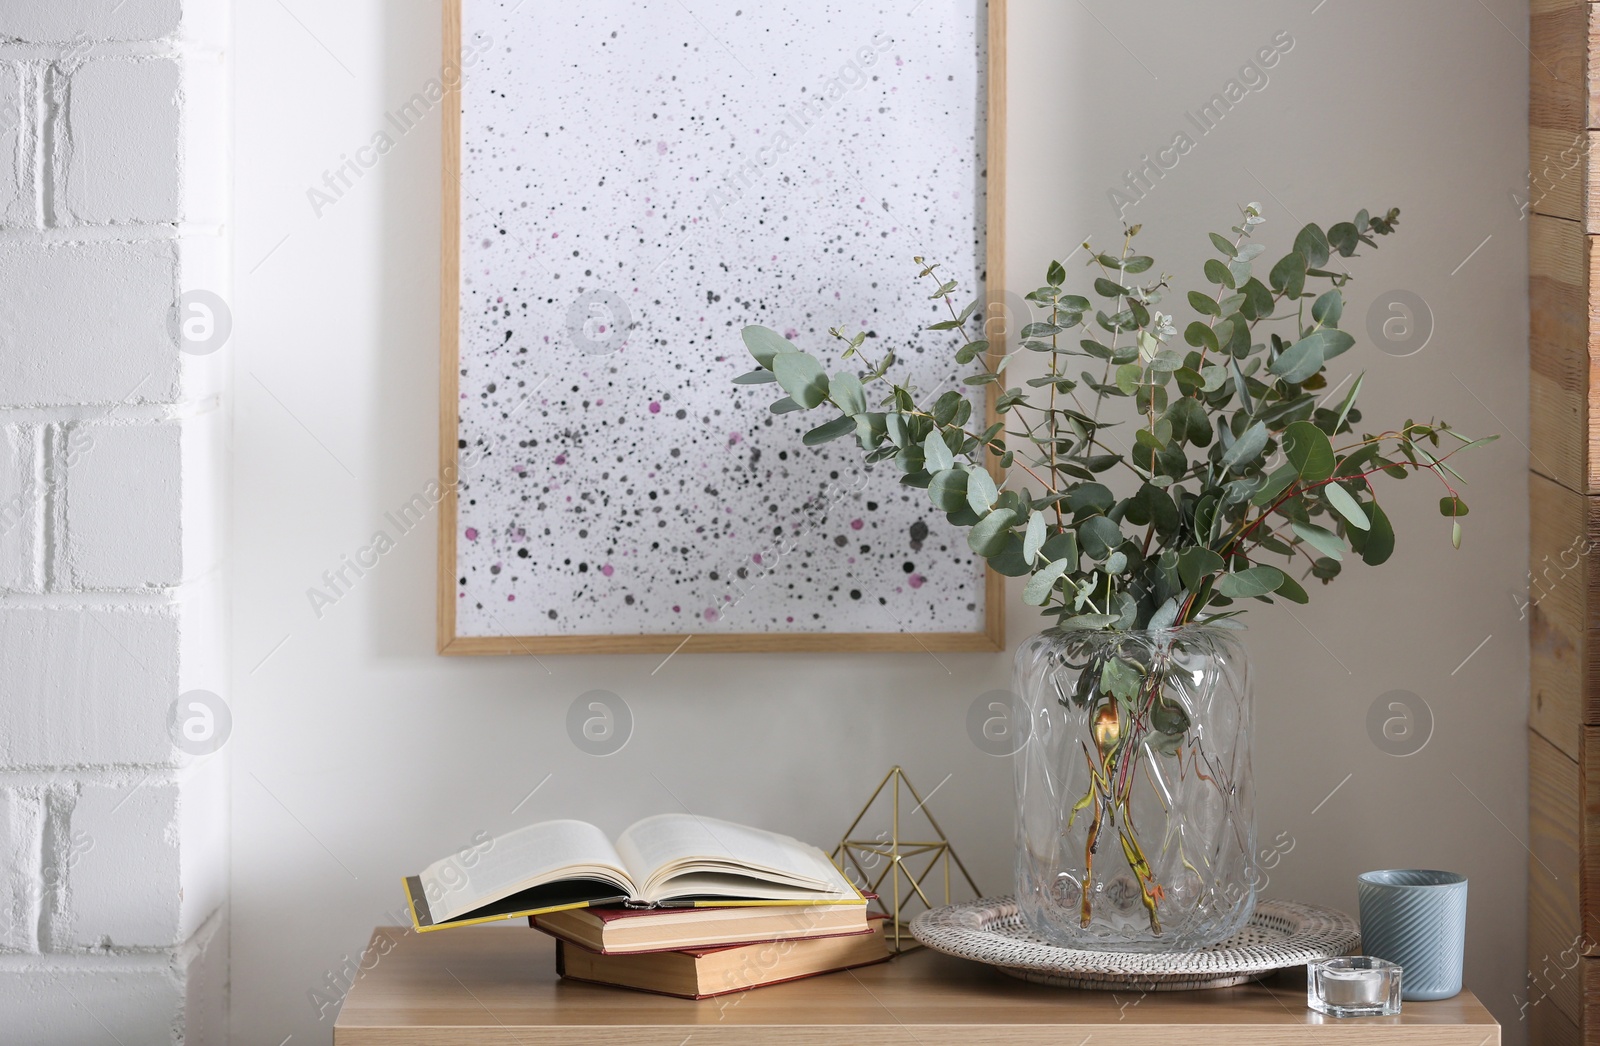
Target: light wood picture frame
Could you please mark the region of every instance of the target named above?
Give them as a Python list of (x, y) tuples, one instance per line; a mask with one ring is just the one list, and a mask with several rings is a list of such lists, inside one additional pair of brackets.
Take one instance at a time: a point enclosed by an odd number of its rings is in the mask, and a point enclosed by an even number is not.
[[(445, 77), (441, 242), (440, 499), (437, 592), (437, 650), (447, 655), (808, 651), (997, 651), (1005, 649), (1004, 610), (1005, 578), (985, 567), (980, 585), (984, 599), (973, 631), (696, 631), (684, 628), (639, 634), (463, 634), (458, 607), (462, 578), (458, 556), (463, 533), (459, 500), (463, 463), (460, 455), (462, 386), (463, 76)], [(983, 207), (984, 323), (992, 357), (1003, 356), (1008, 330), (1004, 269), (1006, 0), (975, 0), (979, 31), (988, 34), (981, 52), (986, 60), (981, 70), (984, 156), (979, 164)], [(443, 35), (444, 68), (463, 69), (463, 4), (479, 0), (445, 0)], [(765, 439), (797, 449), (804, 424), (762, 429)], [(983, 387), (988, 420), (995, 420), (996, 385)], [(872, 480), (892, 488), (898, 478), (883, 472)], [(999, 466), (991, 459), (989, 471), (1000, 481)]]

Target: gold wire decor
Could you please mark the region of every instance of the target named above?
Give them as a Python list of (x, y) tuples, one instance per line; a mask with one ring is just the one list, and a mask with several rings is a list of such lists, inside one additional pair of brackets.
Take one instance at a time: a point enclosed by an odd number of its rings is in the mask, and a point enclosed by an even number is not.
[[(885, 932), (895, 954), (920, 946), (910, 934), (906, 906), (916, 899), (927, 909), (951, 903), (951, 864), (952, 860), (976, 898), (983, 895), (901, 766), (891, 768), (843, 835), (831, 858), (860, 889), (878, 895), (877, 906), (891, 921)], [(886, 788), (891, 788), (892, 812), (890, 827), (873, 838), (855, 838), (856, 832)], [(902, 785), (915, 804), (906, 815), (908, 819), (920, 812), (937, 838), (929, 842), (903, 839), (901, 793)], [(936, 868), (942, 868), (941, 900), (930, 899), (926, 882)], [(912, 867), (925, 857), (928, 861), (917, 874)]]

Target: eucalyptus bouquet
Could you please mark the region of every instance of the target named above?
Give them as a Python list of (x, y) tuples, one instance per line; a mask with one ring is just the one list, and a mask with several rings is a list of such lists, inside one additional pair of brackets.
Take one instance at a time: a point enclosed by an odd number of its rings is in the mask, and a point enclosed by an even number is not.
[[(1132, 250), (1139, 226), (1127, 228), (1120, 254), (1090, 252), (1095, 300), (1063, 291), (1065, 267), (1052, 261), (1044, 285), (1025, 296), (1046, 318), (1025, 325), (1016, 351), (1002, 355), (982, 336), (958, 338), (954, 362), (981, 368), (962, 380), (969, 386), (995, 386), (995, 423), (979, 428), (969, 398), (952, 389), (929, 402), (914, 389), (891, 381), (892, 351), (875, 363), (862, 353), (867, 334), (829, 331), (862, 366), (828, 375), (821, 362), (766, 326), (747, 326), (742, 339), (760, 367), (735, 379), (740, 384), (776, 382), (787, 395), (770, 405), (774, 414), (831, 406), (837, 416), (805, 433), (806, 446), (854, 435), (869, 463), (894, 459), (905, 485), (926, 488), (934, 505), (968, 533), (968, 545), (1002, 575), (1028, 577), (1023, 598), (1068, 630), (1162, 629), (1238, 615), (1242, 599), (1308, 601), (1293, 571), (1325, 583), (1339, 573), (1347, 547), (1369, 564), (1383, 564), (1394, 551), (1395, 533), (1376, 496), (1372, 476), (1431, 472), (1444, 487), (1440, 506), (1459, 548), (1465, 505), (1449, 457), (1477, 443), (1432, 420), (1356, 436), (1361, 375), (1335, 403), (1327, 390), (1326, 364), (1356, 343), (1340, 325), (1350, 275), (1334, 262), (1396, 230), (1398, 209), (1323, 228), (1309, 223), (1262, 280), (1254, 271), (1264, 247), (1250, 238), (1265, 218), (1252, 203), (1228, 236), (1210, 234), (1218, 255), (1203, 266), (1208, 289), (1187, 292), (1186, 303), (1196, 314), (1177, 345), (1177, 319), (1159, 310), (1173, 277), (1152, 275), (1154, 260)], [(965, 332), (979, 314), (978, 300), (956, 312), (956, 285), (916, 258), (950, 314), (930, 331)], [(1022, 351), (1045, 356), (1046, 374), (1007, 388), (1006, 365)], [(1139, 676), (1108, 665), (1110, 689), (1131, 701)], [(1107, 414), (1107, 400), (1124, 401), (1121, 412)]]
[[(1176, 316), (1159, 310), (1172, 281), (1132, 247), (1140, 227), (1127, 227), (1119, 254), (1089, 251), (1094, 298), (1065, 292), (1066, 267), (1051, 262), (1043, 285), (1025, 296), (1041, 317), (1021, 328), (1018, 348), (1008, 354), (967, 328), (982, 321), (977, 300), (956, 311), (956, 285), (916, 258), (948, 316), (927, 329), (952, 333), (955, 363), (977, 367), (964, 384), (988, 387), (998, 421), (974, 420), (972, 401), (956, 390), (929, 397), (889, 379), (893, 352), (875, 362), (862, 354), (867, 335), (833, 330), (847, 365), (829, 377), (821, 362), (765, 326), (746, 326), (742, 336), (759, 367), (735, 380), (742, 384), (777, 383), (786, 394), (770, 407), (777, 414), (829, 406), (834, 417), (804, 434), (808, 446), (854, 435), (868, 463), (894, 459), (905, 485), (920, 487), (997, 572), (1027, 579), (1022, 598), (1054, 619), (1067, 638), (1063, 656), (1076, 677), (1055, 699), (1090, 725), (1082, 746), (1089, 787), (1064, 818), (1061, 836), (1086, 812), (1079, 920), (1087, 931), (1097, 890), (1094, 857), (1103, 827), (1113, 827), (1156, 937), (1169, 880), (1195, 871), (1179, 844), (1175, 865), (1165, 850), (1149, 855), (1134, 826), (1134, 782), (1143, 759), (1171, 758), (1194, 769), (1211, 764), (1191, 721), (1183, 643), (1151, 640), (1186, 625), (1215, 623), (1241, 613), (1245, 600), (1307, 602), (1306, 580), (1331, 581), (1349, 551), (1373, 566), (1391, 558), (1396, 536), (1372, 480), (1428, 471), (1443, 487), (1440, 508), (1458, 548), (1466, 507), (1450, 457), (1478, 443), (1433, 420), (1357, 435), (1362, 378), (1329, 390), (1326, 365), (1356, 343), (1340, 326), (1349, 276), (1340, 262), (1395, 231), (1399, 211), (1299, 230), (1291, 250), (1258, 276), (1260, 207), (1251, 203), (1229, 235), (1210, 234), (1217, 255), (1204, 263), (1205, 286), (1181, 299), (1194, 314), (1178, 343)], [(1007, 365), (1020, 353), (1040, 353), (1045, 374), (1008, 386)]]

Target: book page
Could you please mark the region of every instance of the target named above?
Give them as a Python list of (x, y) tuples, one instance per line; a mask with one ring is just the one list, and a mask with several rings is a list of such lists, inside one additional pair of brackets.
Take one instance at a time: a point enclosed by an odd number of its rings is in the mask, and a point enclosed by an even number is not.
[(664, 814), (642, 820), (626, 830), (617, 842), (617, 851), (647, 901), (692, 894), (666, 886), (668, 880), (693, 873), (713, 876), (727, 888), (735, 885), (727, 876), (738, 876), (788, 888), (781, 891), (744, 886), (724, 895), (747, 897), (794, 897), (814, 894), (856, 897), (842, 876), (818, 848), (784, 835), (691, 814)]
[(587, 878), (616, 882), (621, 893), (637, 893), (616, 848), (598, 828), (583, 821), (561, 820), (536, 824), (515, 830), (431, 864), (419, 874), (434, 922), (443, 922), (530, 887), (564, 879)]

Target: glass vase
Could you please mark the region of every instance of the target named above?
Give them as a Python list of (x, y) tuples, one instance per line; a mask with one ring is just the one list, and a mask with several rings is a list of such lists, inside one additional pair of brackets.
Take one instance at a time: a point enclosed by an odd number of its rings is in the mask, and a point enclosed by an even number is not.
[(1192, 625), (1170, 630), (1120, 632), (1047, 630), (1024, 643), (1015, 656), (1015, 686), (1026, 720), (1023, 745), (1015, 755), (1017, 820), (1016, 895), (1022, 915), (1040, 937), (1062, 946), (1094, 950), (1151, 952), (1189, 950), (1225, 940), (1244, 927), (1254, 909), (1255, 835), (1250, 753), (1251, 699), (1244, 646), (1233, 629)]

